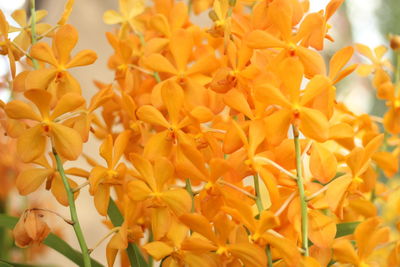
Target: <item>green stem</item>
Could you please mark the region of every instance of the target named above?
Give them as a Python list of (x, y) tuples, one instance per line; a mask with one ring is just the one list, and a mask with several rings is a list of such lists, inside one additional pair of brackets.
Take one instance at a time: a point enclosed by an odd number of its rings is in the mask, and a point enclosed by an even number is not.
[(72, 223), (73, 221), (73, 227), (81, 249), (84, 263), (84, 267), (91, 267), (91, 262), (87, 245), (85, 241), (84, 237), (79, 221), (77, 214), (76, 209), (74, 198), (74, 195), (70, 186), (67, 178), (64, 171), (63, 165), (57, 152), (53, 147), (53, 153), (55, 157), (57, 166), (57, 170), (61, 176), (67, 195)]
[[(36, 31), (36, 17), (35, 4), (35, 0), (31, 0), (31, 33), (32, 45), (36, 44), (37, 40)], [(32, 59), (32, 62), (35, 70), (37, 70), (39, 67), (39, 65), (36, 59)]]
[(269, 267), (273, 267), (272, 255), (271, 252), (270, 245), (267, 245), (265, 250), (266, 250), (267, 257), (268, 263), (267, 267), (268, 266)]
[[(8, 253), (10, 248), (9, 243), (9, 234), (8, 230), (4, 227), (0, 226), (0, 259), (7, 260), (9, 259), (9, 257)], [(7, 213), (6, 204), (6, 198), (4, 199), (0, 199), (0, 212), (1, 214), (5, 214)]]
[(263, 207), (261, 199), (259, 184), (259, 179), (257, 174), (256, 173), (253, 177), (254, 183), (255, 192), (256, 196), (256, 205), (259, 212), (260, 214), (263, 210)]
[[(256, 204), (259, 214), (258, 216), (260, 216), (261, 212), (264, 210), (261, 198), (259, 182), (259, 178), (257, 174), (256, 173), (253, 177), (254, 183), (255, 192), (256, 196)], [(268, 267), (272, 267), (273, 266), (272, 259), (271, 250), (269, 245), (268, 244), (265, 248), (266, 256), (267, 254), (268, 263)]]
[(192, 188), (190, 179), (188, 178), (187, 177), (186, 182), (185, 188), (186, 190), (189, 194), (191, 196), (192, 202), (191, 212), (194, 212), (195, 211), (194, 200), (194, 193)]
[(299, 136), (299, 132), (296, 126), (292, 124), (293, 130), (295, 150), (296, 162), (297, 184), (299, 192), (300, 201), (301, 209), (301, 227), (302, 243), (302, 247), (304, 250), (304, 255), (307, 256), (309, 255), (308, 246), (308, 220), (307, 205), (304, 187), (303, 177), (302, 173), (301, 152)]

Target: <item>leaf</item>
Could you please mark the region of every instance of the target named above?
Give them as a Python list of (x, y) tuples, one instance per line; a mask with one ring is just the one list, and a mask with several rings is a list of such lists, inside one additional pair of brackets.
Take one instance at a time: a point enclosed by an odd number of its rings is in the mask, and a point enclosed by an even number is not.
[[(129, 259), (130, 262), (132, 266), (141, 267), (148, 267), (147, 263), (144, 259), (139, 249), (136, 244), (130, 243), (129, 243), (127, 248), (127, 252)], [(113, 200), (110, 197), (110, 201), (108, 209), (108, 217), (109, 215), (111, 221), (115, 227), (118, 226), (122, 225), (123, 221), (123, 217), (121, 213)]]
[(336, 235), (335, 238), (338, 238), (344, 236), (349, 235), (354, 233), (355, 229), (360, 222), (356, 222), (358, 221), (354, 222), (350, 222), (340, 223), (336, 225), (337, 229)]
[[(44, 244), (51, 248), (55, 250), (66, 257), (79, 266), (83, 266), (83, 258), (81, 253), (74, 249), (67, 243), (55, 234), (50, 233), (47, 238), (43, 241), (43, 245)], [(5, 214), (0, 214), (0, 226), (8, 228), (13, 229), (19, 219)], [(104, 267), (103, 265), (92, 259), (91, 262), (93, 267)], [(26, 266), (24, 265), (11, 265), (14, 266)]]

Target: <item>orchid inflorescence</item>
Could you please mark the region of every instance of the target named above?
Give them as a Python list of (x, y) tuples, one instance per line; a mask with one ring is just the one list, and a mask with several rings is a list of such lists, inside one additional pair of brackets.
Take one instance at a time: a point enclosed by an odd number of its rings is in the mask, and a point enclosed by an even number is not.
[[(119, 10), (107, 10), (103, 21), (116, 27), (105, 35), (114, 52), (109, 58), (108, 67), (115, 75), (112, 81), (94, 82), (99, 91), (90, 99), (84, 99), (79, 82), (68, 69), (93, 64), (98, 57), (93, 50), (72, 51), (78, 42), (78, 32), (68, 21), (74, 2), (69, 0), (56, 26), (38, 22), (48, 13), (33, 8), (29, 20), (24, 10), (16, 10), (12, 16), (22, 28), (10, 27), (0, 11), (0, 53), (8, 56), (10, 65), (9, 81), (14, 99), (6, 103), (0, 101), (2, 126), (7, 136), (0, 147), (13, 146), (19, 162), (25, 163), (16, 173), (15, 187), (22, 196), (41, 190), (43, 183), (60, 204), (69, 207), (72, 219), (61, 218), (74, 228), (82, 255), (82, 266), (91, 266), (90, 254), (98, 245), (90, 247), (79, 224), (75, 204), (81, 190), (88, 190), (98, 214), (105, 217), (111, 232), (97, 243), (107, 240), (106, 261), (112, 267), (119, 251), (123, 266), (178, 266), (200, 267), (205, 266), (249, 267), (274, 266), (400, 266), (399, 166), (400, 150), (400, 65), (396, 69), (384, 56), (388, 49), (382, 45), (372, 50), (363, 44), (341, 48), (326, 63), (322, 53), (326, 39), (332, 41), (329, 21), (345, 0), (331, 0), (323, 11), (309, 12), (309, 0), (192, 0), (188, 1), (155, 0), (147, 7), (144, 0), (119, 0)], [(383, 118), (353, 112), (336, 98), (336, 85), (355, 71), (362, 76), (370, 76), (378, 98), (386, 102), (387, 111)], [(13, 232), (17, 246), (24, 247), (44, 240), (51, 231), (45, 220), (50, 211), (32, 207), (23, 213)], [(82, 152), (83, 143), (100, 139), (99, 156), (105, 161), (96, 162), (94, 154)], [(204, 28), (192, 23), (193, 17), (207, 11), (213, 26)], [(21, 163), (9, 162), (0, 154), (1, 168), (10, 169)], [(391, 48), (400, 54), (399, 36), (391, 36)], [(86, 159), (91, 168), (73, 166), (78, 158)], [(353, 64), (355, 52), (366, 58), (366, 63)], [(17, 74), (15, 66), (16, 61), (25, 62), (26, 68)], [(123, 219), (117, 221), (111, 208), (116, 206)], [(12, 41), (8, 36), (12, 32), (20, 32)], [(73, 168), (63, 169), (66, 161)]]

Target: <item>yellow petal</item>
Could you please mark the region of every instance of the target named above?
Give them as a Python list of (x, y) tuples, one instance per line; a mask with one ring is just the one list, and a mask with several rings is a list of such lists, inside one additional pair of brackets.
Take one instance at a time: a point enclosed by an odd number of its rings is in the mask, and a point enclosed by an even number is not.
[(159, 240), (165, 236), (169, 229), (171, 222), (171, 216), (168, 209), (165, 207), (159, 207), (161, 208), (156, 208), (152, 209), (151, 223), (154, 240)]
[(73, 160), (77, 159), (80, 155), (82, 151), (82, 140), (80, 134), (76, 131), (66, 126), (60, 124), (52, 123), (50, 127), (51, 127), (51, 132), (53, 139), (55, 148), (58, 153), (63, 157), (68, 160)]
[(343, 263), (350, 263), (356, 265), (358, 265), (359, 261), (359, 259), (352, 245), (349, 240), (345, 239), (342, 239), (335, 241), (332, 248), (333, 248), (334, 256), (333, 258), (337, 261)]
[(50, 106), (51, 99), (52, 97), (50, 93), (44, 90), (36, 89), (30, 89), (32, 90), (25, 91), (24, 96), (34, 103), (36, 105), (39, 110), (41, 114), (43, 119), (47, 119), (49, 114)]
[(218, 242), (209, 222), (205, 217), (199, 214), (191, 213), (187, 213), (179, 217), (180, 221), (190, 228), (192, 230), (200, 234), (209, 240), (212, 241), (217, 244)]
[(121, 16), (117, 11), (113, 10), (107, 10), (103, 15), (103, 19), (104, 23), (109, 24), (115, 24), (123, 22), (123, 18)]
[(65, 5), (63, 13), (61, 17), (57, 23), (59, 25), (63, 25), (67, 22), (70, 15), (71, 14), (73, 5), (75, 0), (68, 0), (66, 4)]

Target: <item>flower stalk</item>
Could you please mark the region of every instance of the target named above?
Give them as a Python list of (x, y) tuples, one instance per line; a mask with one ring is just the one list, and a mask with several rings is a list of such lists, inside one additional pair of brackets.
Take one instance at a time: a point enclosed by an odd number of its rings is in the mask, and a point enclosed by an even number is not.
[(304, 251), (304, 255), (307, 256), (309, 255), (308, 246), (308, 220), (307, 207), (307, 203), (304, 186), (302, 171), (301, 154), (301, 150), (299, 136), (299, 132), (298, 128), (294, 125), (292, 125), (293, 129), (294, 140), (295, 150), (296, 166), (297, 180), (297, 184), (299, 193), (301, 210), (301, 227), (302, 247)]
[(56, 160), (57, 170), (61, 176), (64, 187), (66, 189), (69, 206), (71, 217), (73, 223), (73, 227), (79, 243), (82, 252), (84, 267), (91, 267), (91, 262), (88, 249), (79, 221), (77, 214), (74, 198), (74, 195), (70, 186), (67, 178), (64, 171), (63, 165), (57, 152), (53, 147), (53, 153)]

